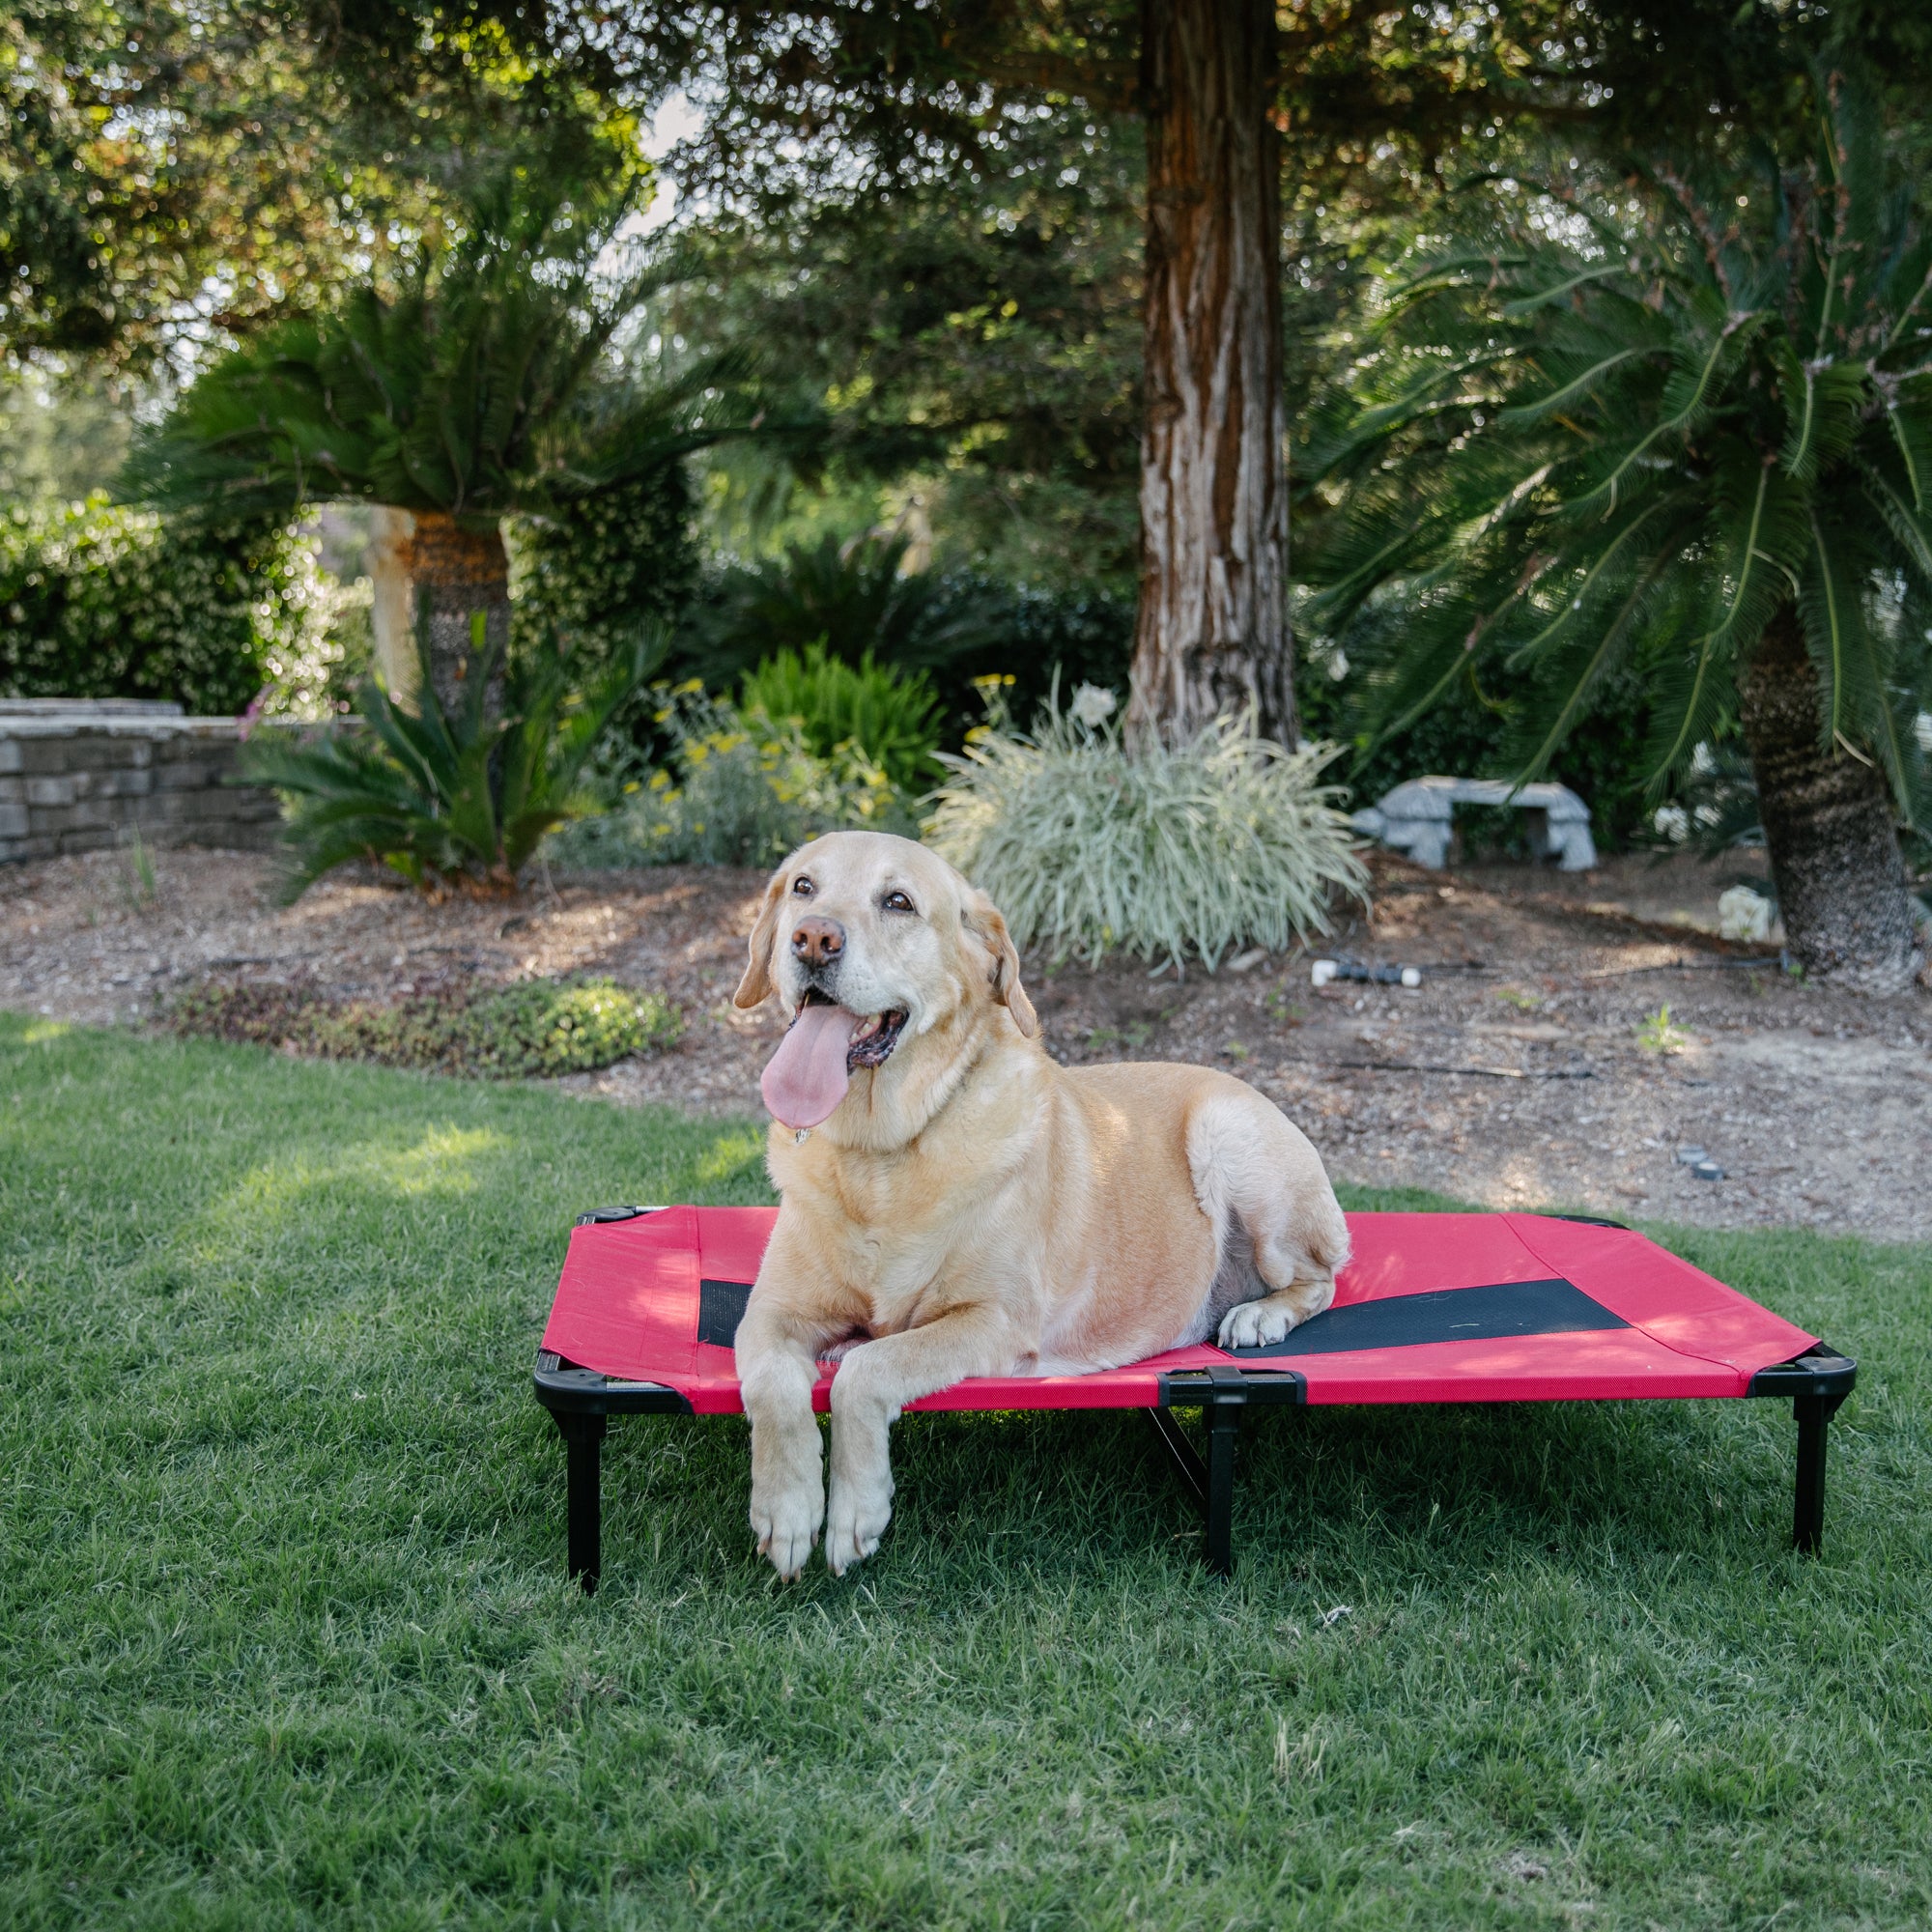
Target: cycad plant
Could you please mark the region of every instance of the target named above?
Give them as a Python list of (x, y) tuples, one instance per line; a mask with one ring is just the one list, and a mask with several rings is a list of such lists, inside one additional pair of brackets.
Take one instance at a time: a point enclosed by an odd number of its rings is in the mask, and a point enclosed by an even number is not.
[(382, 506), (374, 548), (378, 656), (395, 692), (406, 695), (415, 675), (414, 629), (428, 619), (432, 661), (445, 707), (460, 706), (474, 612), (494, 654), (508, 641), (508, 568), (498, 523), (508, 513), (554, 514), (712, 440), (732, 421), (740, 368), (710, 360), (658, 381), (617, 367), (611, 338), (670, 274), (663, 258), (609, 272), (635, 195), (545, 188), (513, 172), (477, 191), (453, 238), (419, 243), (395, 285), (355, 289), (338, 309), (273, 325), (212, 365), (135, 452), (126, 481), (130, 493), (171, 506), (291, 514), (315, 500), (358, 499)]
[(819, 642), (835, 657), (856, 666), (866, 654), (900, 670), (939, 670), (986, 644), (992, 629), (978, 609), (950, 598), (945, 581), (929, 572), (907, 572), (903, 567), (910, 541), (902, 535), (868, 534), (843, 543), (829, 535), (812, 546), (789, 545), (781, 556), (727, 573), (710, 609), (698, 614), (696, 646), (709, 684), (720, 689), (780, 648), (802, 650)]
[(1317, 621), (1341, 636), (1373, 606), (1404, 611), (1373, 680), (1374, 724), (1388, 734), (1419, 716), (1466, 667), (1510, 666), (1541, 696), (1522, 711), (1510, 769), (1526, 779), (1539, 774), (1604, 677), (1625, 665), (1640, 670), (1655, 699), (1646, 775), (1660, 798), (1706, 743), (1737, 724), (1750, 757), (1791, 954), (1804, 967), (1878, 989), (1905, 983), (1918, 958), (1897, 832), (1928, 811), (1926, 759), (1913, 724), (1926, 697), (1932, 598), (1932, 249), (1909, 186), (1889, 178), (1885, 133), (1865, 95), (1833, 72), (1817, 80), (1817, 152), (1798, 164), (1682, 156), (1656, 158), (1600, 194), (1501, 183), (1454, 241), (1424, 247), (1389, 289), (1374, 337), (1316, 460), (1330, 511), (1313, 548)]
[(429, 621), (417, 626), (421, 674), (415, 709), (406, 709), (379, 678), (367, 680), (355, 700), (359, 719), (307, 739), (275, 727), (256, 731), (245, 747), (241, 776), (284, 794), (285, 896), (292, 901), (327, 871), (364, 859), (388, 867), (425, 891), (509, 895), (545, 834), (598, 808), (580, 782), (586, 762), (614, 712), (663, 660), (663, 633), (650, 633), (581, 688), (573, 684), (571, 660), (556, 650), (533, 652), (496, 678), (497, 653), (479, 611), (471, 616), (474, 669), (456, 705), (446, 708), (429, 672)]

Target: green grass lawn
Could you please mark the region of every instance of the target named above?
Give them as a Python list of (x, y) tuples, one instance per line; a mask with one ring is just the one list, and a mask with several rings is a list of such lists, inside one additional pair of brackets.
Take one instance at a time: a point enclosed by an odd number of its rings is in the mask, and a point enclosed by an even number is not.
[(756, 1132), (507, 1089), (0, 1018), (0, 1922), (9, 1927), (330, 1926), (1883, 1926), (1932, 1918), (1932, 1444), (1926, 1381), (1932, 1252), (1791, 1235), (1667, 1234), (1679, 1251), (1862, 1357), (1861, 1387), (1835, 1425), (1825, 1557), (1787, 1551), (1793, 1432), (1786, 1404), (1274, 1412), (1246, 1432), (1237, 1516), (1241, 1576), (1223, 1588), (1198, 1568), (1198, 1533), (1139, 1416), (911, 1418), (895, 1430), (899, 1510), (881, 1554), (849, 1578), (778, 1586), (751, 1549), (741, 1422), (622, 1421), (606, 1452), (606, 1585), (588, 1601), (563, 1582), (561, 1445), (528, 1392), (531, 1355), (575, 1211), (609, 1200), (764, 1199)]

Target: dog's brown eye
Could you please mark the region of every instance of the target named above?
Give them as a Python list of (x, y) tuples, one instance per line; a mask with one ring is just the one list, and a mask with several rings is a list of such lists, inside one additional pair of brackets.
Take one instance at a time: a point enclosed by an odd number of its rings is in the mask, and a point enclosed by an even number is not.
[(792, 895), (804, 898), (812, 896), (815, 889), (810, 878), (802, 876), (795, 881), (792, 888)]
[(902, 892), (895, 891), (886, 895), (882, 903), (885, 910), (902, 913), (913, 913), (915, 908), (909, 896)]

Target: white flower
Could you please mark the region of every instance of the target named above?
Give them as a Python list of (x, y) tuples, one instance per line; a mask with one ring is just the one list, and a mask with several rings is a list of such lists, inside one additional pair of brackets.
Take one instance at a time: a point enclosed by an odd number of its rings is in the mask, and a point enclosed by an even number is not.
[(1075, 691), (1069, 707), (1074, 720), (1090, 729), (1097, 727), (1113, 713), (1117, 705), (1116, 696), (1110, 689), (1083, 682)]
[(1727, 940), (1756, 942), (1768, 939), (1774, 915), (1774, 907), (1770, 900), (1747, 886), (1740, 884), (1725, 891), (1719, 899), (1719, 935)]

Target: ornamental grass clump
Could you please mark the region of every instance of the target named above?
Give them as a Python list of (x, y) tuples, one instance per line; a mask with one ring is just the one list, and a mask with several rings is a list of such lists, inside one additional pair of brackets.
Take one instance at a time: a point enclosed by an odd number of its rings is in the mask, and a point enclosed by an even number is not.
[(1336, 790), (1318, 781), (1337, 752), (1326, 746), (1292, 753), (1257, 734), (1251, 713), (1220, 717), (1184, 746), (1150, 745), (1130, 756), (1110, 718), (1112, 694), (1082, 686), (1067, 710), (1051, 698), (1030, 735), (1012, 728), (990, 687), (991, 721), (970, 735), (964, 754), (939, 754), (953, 776), (934, 796), (925, 840), (995, 898), (1019, 945), (1048, 947), (1056, 963), (1073, 954), (1096, 961), (1112, 950), (1178, 962), (1192, 954), (1213, 971), (1228, 953), (1248, 945), (1281, 952), (1296, 937), (1327, 930), (1334, 894), (1363, 895), (1368, 880), (1347, 819), (1335, 807)]

